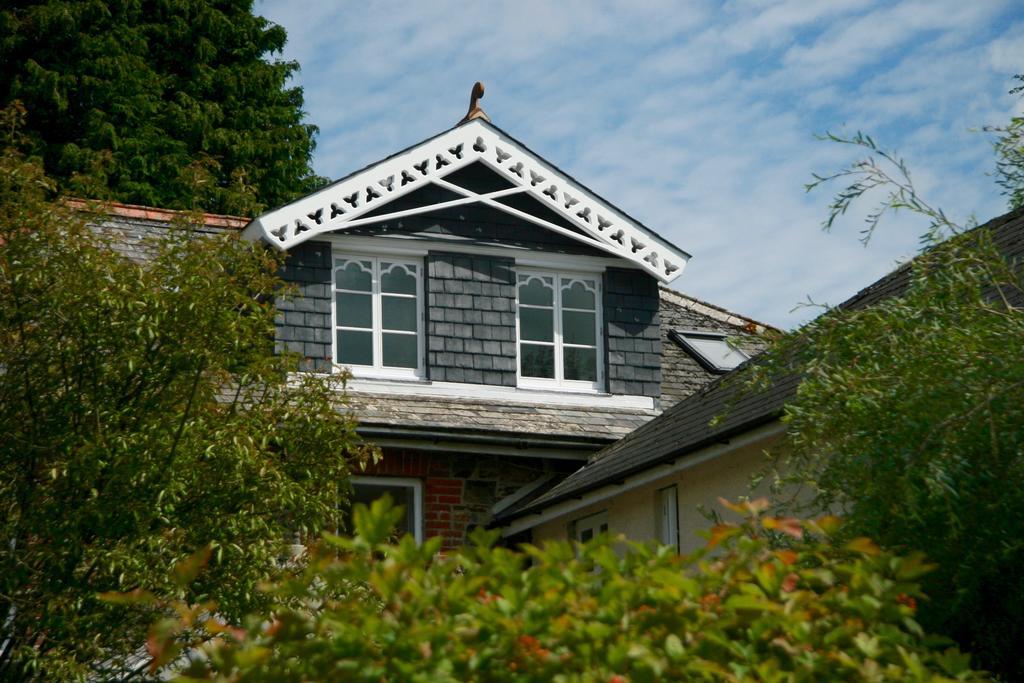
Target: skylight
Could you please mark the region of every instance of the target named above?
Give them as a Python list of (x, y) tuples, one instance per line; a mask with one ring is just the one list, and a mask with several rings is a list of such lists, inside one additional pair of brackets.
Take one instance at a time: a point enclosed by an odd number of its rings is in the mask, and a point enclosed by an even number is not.
[(672, 339), (680, 345), (708, 370), (718, 373), (724, 373), (736, 367), (748, 359), (748, 355), (728, 342), (726, 334), (702, 331), (684, 330), (673, 330), (671, 334)]

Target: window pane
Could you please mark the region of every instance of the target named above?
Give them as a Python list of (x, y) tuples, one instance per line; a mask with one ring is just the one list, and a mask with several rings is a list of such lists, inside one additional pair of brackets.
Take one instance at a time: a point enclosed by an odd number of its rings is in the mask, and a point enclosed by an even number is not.
[(520, 344), (521, 366), (521, 373), (523, 377), (554, 378), (554, 347), (529, 344)]
[(386, 494), (391, 496), (393, 504), (403, 506), (405, 514), (396, 524), (395, 530), (399, 536), (409, 533), (413, 533), (416, 527), (415, 512), (415, 489), (411, 486), (399, 484), (392, 485), (384, 484), (369, 484), (356, 481), (352, 483), (353, 489), (351, 500), (351, 506), (360, 503), (369, 507), (373, 502)]
[(338, 357), (335, 362), (347, 365), (373, 365), (372, 332), (367, 332), (344, 330), (337, 330), (337, 349)]
[[(591, 310), (595, 310), (595, 293), (587, 289), (584, 282), (577, 281), (568, 286), (562, 288), (562, 304), (563, 308), (575, 308)], [(593, 287), (593, 281), (587, 281), (585, 282)]]
[(382, 348), (383, 358), (382, 365), (389, 367), (415, 368), (418, 366), (417, 359), (417, 335), (393, 334), (383, 333), (382, 338)]
[(402, 330), (415, 332), (417, 330), (416, 299), (382, 296), (381, 300), (383, 329)]
[[(548, 306), (553, 306), (553, 290), (550, 285), (543, 283), (540, 278), (532, 277), (526, 284), (520, 283), (519, 288), (519, 302), (522, 304)], [(544, 278), (548, 283), (552, 282), (551, 278)]]
[(383, 262), (381, 264), (381, 292), (416, 295), (416, 279), (414, 266), (408, 266)]
[(372, 328), (372, 297), (368, 294), (336, 293), (337, 321), (337, 326), (368, 328)]
[(524, 340), (553, 342), (553, 310), (547, 309), (520, 308), (520, 338)]
[(371, 262), (343, 261), (337, 261), (338, 268), (335, 273), (336, 288), (370, 292), (372, 285), (371, 280), (372, 266)]
[(569, 344), (575, 344), (596, 345), (596, 317), (594, 313), (571, 311), (563, 311), (563, 342)]
[(726, 339), (711, 339), (695, 337), (687, 337), (690, 344), (710, 362), (715, 366), (726, 369), (732, 369), (747, 359), (746, 355), (741, 351), (730, 346)]
[(574, 348), (565, 348), (563, 357), (564, 361), (564, 370), (565, 380), (596, 381), (596, 349)]

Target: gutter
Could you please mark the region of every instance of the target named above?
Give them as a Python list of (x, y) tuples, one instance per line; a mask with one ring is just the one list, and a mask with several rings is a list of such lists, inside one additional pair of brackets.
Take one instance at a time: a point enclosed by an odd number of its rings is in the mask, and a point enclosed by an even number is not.
[(593, 452), (615, 441), (615, 438), (591, 437), (582, 437), (578, 439), (564, 438), (553, 439), (526, 435), (519, 433), (511, 433), (507, 435), (496, 434), (492, 432), (484, 433), (471, 433), (400, 427), (378, 426), (358, 426), (357, 433), (364, 438), (409, 439), (435, 442), (452, 442), (509, 447), (522, 450), (533, 449), (554, 449)]

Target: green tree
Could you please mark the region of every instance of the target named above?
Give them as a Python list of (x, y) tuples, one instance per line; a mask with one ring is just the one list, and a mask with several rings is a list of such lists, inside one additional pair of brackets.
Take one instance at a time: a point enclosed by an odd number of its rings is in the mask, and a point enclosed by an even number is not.
[[(336, 389), (311, 376), (288, 380), (297, 359), (273, 355), (274, 298), (283, 295), (275, 255), (234, 235), (198, 238), (186, 222), (152, 246), (153, 259), (143, 265), (118, 255), (85, 223), (83, 215), (47, 198), (52, 186), (37, 163), (8, 148), (0, 160), (0, 442), (0, 679), (125, 678), (155, 616), (151, 608), (100, 601), (98, 593), (146, 587), (160, 594), (192, 600), (215, 599), (222, 614), (237, 616), (266, 602), (257, 584), (277, 575), (288, 537), (338, 528), (338, 503), (344, 498), (350, 465), (371, 455), (358, 443), (352, 418), (338, 409)], [(165, 577), (176, 562), (203, 548), (210, 552), (210, 569), (186, 588)]]
[[(1008, 125), (1000, 127), (985, 127), (988, 132), (995, 133), (997, 137), (994, 146), (997, 158), (997, 182), (1009, 198), (1010, 209), (1024, 208), (1024, 116), (1012, 117)], [(1011, 94), (1024, 94), (1024, 84), (1012, 89)], [(1024, 73), (1014, 77), (1019, 82), (1024, 83)]]
[[(355, 508), (355, 538), (328, 537), (326, 551), (298, 579), (276, 586), (278, 605), (272, 612), (250, 617), (243, 628), (233, 628), (209, 616), (208, 606), (180, 610), (185, 618), (156, 625), (152, 642), (155, 666), (172, 659), (183, 644), (203, 640), (205, 657), (196, 658), (180, 680), (253, 681), (564, 681), (634, 683), (661, 681), (923, 681), (984, 680), (955, 648), (925, 636), (913, 618), (920, 595), (916, 579), (929, 568), (917, 557), (888, 556), (863, 537), (843, 548), (803, 539), (806, 530), (820, 535), (833, 528), (834, 519), (807, 523), (761, 516), (766, 500), (747, 503), (745, 524), (724, 524), (712, 529), (707, 550), (685, 558), (664, 547), (633, 545), (617, 548), (605, 537), (580, 546), (562, 541), (515, 551), (491, 546), (497, 535), (477, 531), (473, 544), (450, 556), (438, 558), (439, 538), (418, 546), (409, 535), (396, 544), (385, 543), (397, 513), (380, 500), (371, 509)], [(767, 540), (766, 530), (786, 532), (791, 547), (778, 551)]]
[(267, 58), (282, 49), (287, 38), (284, 29), (252, 13), (252, 0), (14, 0), (0, 9), (0, 108), (20, 99), (29, 111), (26, 130), (34, 153), (44, 159), (46, 171), (70, 194), (164, 207), (250, 215), (266, 207), (282, 204), (324, 182), (309, 167), (317, 128), (304, 122), (302, 88), (287, 86), (298, 64)]
[(927, 217), (923, 252), (887, 281), (893, 295), (868, 305), (833, 309), (781, 341), (754, 374), (763, 382), (795, 365), (804, 376), (795, 398), (786, 409), (790, 440), (776, 455), (780, 482), (790, 511), (839, 511), (847, 521), (847, 534), (867, 535), (894, 552), (924, 551), (939, 568), (922, 583), (929, 600), (922, 603), (920, 618), (926, 629), (948, 635), (979, 657), (981, 665), (1011, 680), (1024, 679), (1024, 637), (1018, 623), (1024, 611), (1024, 517), (1021, 513), (1024, 464), (1024, 268), (1005, 254), (1024, 231), (1020, 211), (979, 227), (958, 224), (918, 195), (904, 161), (878, 147), (871, 137), (859, 134), (849, 139), (828, 137), (866, 152), (868, 156), (836, 174), (817, 176), (810, 187), (837, 180), (847, 182), (832, 202), (826, 228), (866, 195), (881, 199), (867, 215), (866, 241), (888, 211), (909, 210)]

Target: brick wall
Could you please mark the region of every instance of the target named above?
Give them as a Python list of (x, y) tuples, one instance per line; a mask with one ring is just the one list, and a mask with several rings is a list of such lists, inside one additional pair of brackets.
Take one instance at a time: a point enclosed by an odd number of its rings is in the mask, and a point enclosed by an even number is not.
[(367, 471), (367, 475), (417, 478), (423, 480), (425, 537), (443, 536), (443, 549), (450, 550), (465, 544), (468, 530), (489, 523), (491, 516), (491, 509), (495, 503), (545, 474), (551, 466), (572, 469), (579, 464), (570, 462), (547, 464), (542, 460), (525, 458), (510, 459), (478, 454), (446, 453), (391, 449), (386, 448), (381, 462)]
[(514, 262), (509, 258), (435, 252), (429, 252), (427, 259), (427, 341), (429, 378), (436, 381), (462, 382), (503, 386), (516, 386), (515, 297)]
[(604, 316), (607, 344), (607, 367), (608, 391), (613, 394), (641, 395), (657, 398), (661, 395), (661, 356), (662, 346), (660, 332), (659, 297), (657, 282), (648, 274), (635, 270), (608, 268), (604, 276)]
[(279, 312), (276, 319), (275, 346), (278, 352), (286, 350), (296, 352), (302, 356), (301, 369), (306, 371), (331, 372), (332, 331), (331, 326), (331, 245), (326, 242), (316, 242), (310, 241), (294, 247), (288, 254), (281, 275), (286, 281), (296, 286), (297, 295), (289, 299), (282, 299), (277, 302)]

